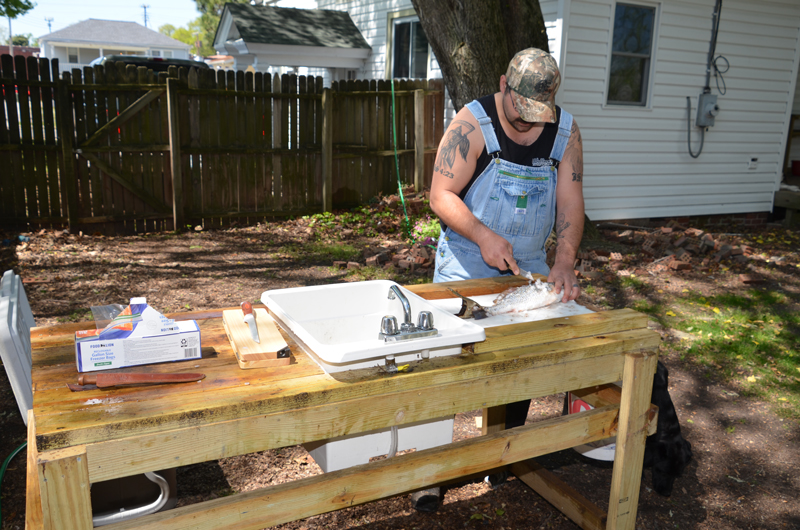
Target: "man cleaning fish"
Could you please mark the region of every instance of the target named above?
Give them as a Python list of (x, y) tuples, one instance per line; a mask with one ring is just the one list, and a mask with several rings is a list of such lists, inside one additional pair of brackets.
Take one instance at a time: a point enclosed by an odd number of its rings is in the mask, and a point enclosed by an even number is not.
[[(492, 277), (524, 270), (547, 276), (547, 285), (538, 282), (528, 287), (530, 296), (519, 294), (496, 302), (496, 308), (508, 310), (509, 302), (545, 304), (575, 300), (581, 291), (572, 266), (581, 240), (584, 220), (582, 139), (578, 126), (571, 114), (555, 105), (555, 96), (561, 81), (558, 66), (551, 55), (539, 49), (530, 48), (518, 52), (509, 63), (506, 74), (499, 78), (499, 92), (474, 100), (459, 111), (445, 133), (437, 153), (431, 187), (431, 206), (443, 224), (437, 248), (434, 282)], [(412, 494), (412, 506), (421, 511), (436, 511), (440, 500), (440, 489), (434, 488)], [(530, 400), (506, 405), (506, 429), (525, 424)], [(557, 239), (556, 257), (552, 269), (546, 263), (545, 243), (555, 224)]]
[[(516, 54), (500, 79), (500, 91), (471, 102), (459, 111), (445, 133), (437, 154), (431, 188), (431, 207), (444, 224), (438, 244), (434, 282), (499, 276), (510, 271), (517, 275), (522, 269), (547, 276), (564, 302), (576, 299), (580, 291), (573, 266), (583, 230), (584, 206), (582, 189), (583, 169), (582, 138), (577, 124), (569, 113), (555, 105), (554, 98), (560, 84), (560, 73), (553, 57), (541, 50), (530, 48)], [(556, 260), (551, 270), (546, 264), (544, 245), (555, 223), (557, 238)]]

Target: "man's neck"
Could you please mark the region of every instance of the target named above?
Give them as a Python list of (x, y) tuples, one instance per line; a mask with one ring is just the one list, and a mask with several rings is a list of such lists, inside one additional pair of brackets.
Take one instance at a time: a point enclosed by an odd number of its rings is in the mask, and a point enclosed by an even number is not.
[(534, 123), (532, 127), (526, 131), (519, 131), (507, 118), (503, 105), (503, 93), (499, 92), (495, 94), (495, 102), (499, 120), (507, 137), (517, 144), (527, 146), (532, 144), (538, 139), (542, 132), (545, 124), (542, 122)]

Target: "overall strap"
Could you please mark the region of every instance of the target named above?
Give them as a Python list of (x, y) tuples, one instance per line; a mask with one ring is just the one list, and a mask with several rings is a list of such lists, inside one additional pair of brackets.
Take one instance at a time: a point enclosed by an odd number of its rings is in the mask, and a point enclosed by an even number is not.
[(562, 159), (569, 140), (571, 135), (571, 130), (573, 122), (573, 116), (562, 108), (560, 118), (558, 132), (549, 158), (560, 162)]
[(500, 148), (491, 119), (487, 115), (484, 108), (476, 99), (466, 105), (467, 109), (471, 112), (478, 122), (485, 142), (487, 153), (494, 158), (499, 157)]

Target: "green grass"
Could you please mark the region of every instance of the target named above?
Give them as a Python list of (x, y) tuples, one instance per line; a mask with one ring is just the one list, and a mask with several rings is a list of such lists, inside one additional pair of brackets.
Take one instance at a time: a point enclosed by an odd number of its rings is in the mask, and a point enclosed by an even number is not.
[(790, 300), (783, 293), (753, 290), (742, 296), (728, 293), (707, 298), (686, 289), (673, 307), (666, 308), (658, 304), (639, 303), (635, 309), (650, 314), (664, 325), (690, 335), (690, 340), (682, 341), (682, 357), (707, 368), (706, 374), (735, 384), (744, 395), (755, 397), (772, 403), (780, 416), (796, 419), (800, 419), (800, 330), (800, 316), (791, 311)]

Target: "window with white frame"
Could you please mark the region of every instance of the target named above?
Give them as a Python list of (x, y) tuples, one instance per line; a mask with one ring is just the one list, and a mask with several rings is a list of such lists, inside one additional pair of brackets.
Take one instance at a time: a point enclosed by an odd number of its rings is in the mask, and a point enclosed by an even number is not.
[(413, 16), (396, 17), (392, 21), (392, 36), (390, 56), (391, 60), (391, 68), (388, 75), (393, 78), (427, 78), (430, 54), (428, 41), (417, 16)]
[(70, 63), (79, 63), (79, 59), (78, 48), (68, 47), (67, 50), (68, 59), (67, 62)]
[(169, 50), (164, 50), (163, 54), (164, 58), (173, 58), (173, 51)]
[(161, 55), (161, 51), (159, 50), (151, 50), (150, 53), (152, 57), (160, 57)]
[(652, 63), (652, 50), (654, 38), (656, 15), (656, 8), (652, 6), (621, 3), (616, 3), (607, 96), (607, 104), (619, 105), (646, 106)]

